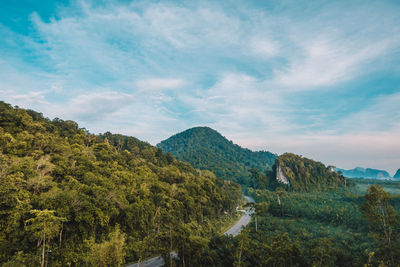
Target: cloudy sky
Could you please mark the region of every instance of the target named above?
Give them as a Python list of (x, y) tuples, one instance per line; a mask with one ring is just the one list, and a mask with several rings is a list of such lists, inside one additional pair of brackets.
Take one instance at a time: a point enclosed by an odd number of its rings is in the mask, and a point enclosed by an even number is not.
[(262, 1), (258, 0), (230, 1), (91, 1), (79, 0), (53, 1), (22, 0), (0, 2), (0, 99), (11, 104), (40, 111), (47, 117), (75, 120), (83, 127), (94, 133), (109, 131), (131, 135), (155, 144), (173, 134), (194, 126), (210, 126), (238, 144), (256, 150), (268, 150), (279, 154), (288, 151), (293, 152), (343, 168), (352, 168), (358, 166), (385, 169), (393, 174), (400, 166), (400, 3), (396, 1)]

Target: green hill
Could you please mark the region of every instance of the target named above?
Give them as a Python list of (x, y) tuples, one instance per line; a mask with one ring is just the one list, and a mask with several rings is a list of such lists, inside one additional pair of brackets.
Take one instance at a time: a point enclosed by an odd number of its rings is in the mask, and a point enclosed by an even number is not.
[(220, 177), (226, 180), (232, 180), (244, 185), (249, 185), (249, 169), (256, 168), (264, 171), (271, 168), (276, 158), (275, 154), (265, 151), (254, 152), (248, 149), (243, 148), (238, 145), (234, 144), (216, 131), (208, 127), (195, 127), (174, 135), (156, 146), (164, 151), (172, 153), (177, 159), (188, 162), (195, 167), (204, 170), (209, 170), (215, 173), (217, 177)]
[(291, 191), (303, 191), (324, 190), (336, 188), (342, 186), (347, 182), (345, 177), (335, 172), (334, 167), (329, 166), (327, 167), (322, 163), (297, 155), (290, 153), (285, 153), (277, 158), (273, 170), (267, 174), (271, 180), (279, 185), (285, 185)]
[(191, 259), (205, 248), (208, 236), (217, 231), (216, 224), (225, 212), (233, 210), (241, 195), (240, 187), (236, 184), (217, 179), (211, 172), (198, 170), (150, 145), (135, 138), (107, 133), (103, 135), (94, 135), (79, 127), (75, 122), (56, 119), (51, 121), (35, 111), (16, 108), (0, 101), (0, 266), (40, 266), (43, 261), (50, 262), (48, 266), (119, 266), (123, 260), (133, 261), (155, 255), (168, 255), (171, 248), (184, 258), (188, 266), (195, 266)]

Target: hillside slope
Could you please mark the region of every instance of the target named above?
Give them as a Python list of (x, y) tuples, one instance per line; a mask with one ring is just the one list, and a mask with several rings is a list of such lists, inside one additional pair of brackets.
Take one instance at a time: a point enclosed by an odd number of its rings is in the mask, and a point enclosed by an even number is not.
[(0, 261), (1, 266), (40, 266), (43, 261), (51, 261), (51, 266), (117, 266), (124, 260), (133, 261), (156, 254), (168, 255), (170, 248), (182, 255), (188, 265), (197, 265), (191, 261), (194, 248), (197, 252), (206, 242), (205, 237), (215, 231), (215, 224), (226, 211), (233, 210), (241, 194), (240, 187), (236, 184), (217, 179), (212, 173), (195, 169), (189, 165), (136, 138), (108, 133), (99, 136), (90, 134), (74, 122), (57, 119), (50, 121), (37, 112), (13, 107), (0, 101)]
[(272, 171), (267, 173), (268, 182), (272, 187), (283, 186), (287, 187), (291, 191), (312, 191), (317, 190), (317, 191), (337, 188), (346, 184), (346, 178), (333, 170), (332, 167), (326, 166), (322, 163), (297, 155), (290, 153), (285, 153), (277, 158)]
[(228, 180), (232, 180), (241, 184), (249, 185), (249, 168), (257, 168), (263, 171), (271, 168), (277, 156), (271, 152), (263, 151), (254, 152), (248, 149), (243, 148), (233, 143), (214, 130), (208, 127), (195, 127), (174, 135), (158, 144), (157, 147), (161, 148), (163, 151), (172, 153), (177, 159), (188, 162), (193, 166), (197, 168), (214, 172), (216, 176)]

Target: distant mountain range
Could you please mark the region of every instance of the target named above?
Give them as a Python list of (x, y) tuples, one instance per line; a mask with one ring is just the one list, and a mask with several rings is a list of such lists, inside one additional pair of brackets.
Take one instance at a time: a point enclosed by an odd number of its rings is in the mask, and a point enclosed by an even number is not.
[[(255, 152), (235, 144), (223, 136), (215, 130), (208, 127), (195, 127), (174, 135), (156, 145), (165, 152), (169, 152), (178, 159), (189, 163), (196, 168), (213, 171), (216, 176), (228, 180), (232, 180), (243, 185), (250, 185), (250, 176), (249, 169), (256, 168), (263, 173), (267, 170), (271, 170), (277, 158), (276, 154), (266, 151), (259, 151)], [(392, 178), (387, 171), (369, 168), (356, 167), (356, 168), (348, 170), (337, 168), (336, 171), (341, 171), (343, 176), (351, 178), (388, 179)], [(393, 178), (400, 178), (400, 168)]]
[[(344, 176), (351, 178), (361, 178), (380, 179), (387, 179), (392, 178), (388, 172), (384, 170), (373, 169), (369, 168), (356, 167), (356, 168), (348, 170), (337, 168), (336, 171), (341, 171)], [(396, 178), (396, 174), (395, 177), (393, 178)], [(397, 175), (400, 176), (400, 174)]]
[(195, 127), (174, 135), (158, 144), (157, 147), (161, 148), (164, 152), (169, 152), (178, 159), (189, 163), (193, 166), (197, 168), (214, 172), (216, 176), (228, 180), (232, 180), (245, 185), (249, 185), (249, 169), (256, 168), (263, 172), (271, 168), (275, 161), (277, 155), (267, 151), (259, 151), (255, 152), (237, 145), (230, 141), (215, 130), (208, 127)]
[(393, 178), (398, 179), (400, 179), (400, 168), (399, 168), (396, 173), (393, 177)]

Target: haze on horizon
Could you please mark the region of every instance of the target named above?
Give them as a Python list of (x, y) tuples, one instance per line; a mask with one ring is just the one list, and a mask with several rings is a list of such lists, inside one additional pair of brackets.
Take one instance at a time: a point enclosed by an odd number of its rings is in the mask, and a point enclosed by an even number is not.
[(247, 1), (161, 1), (98, 1), (82, 0), (44, 1), (23, 0), (0, 2), (0, 31), (2, 38), (0, 45), (0, 100), (22, 107), (36, 110), (51, 118), (57, 117), (76, 121), (83, 127), (94, 133), (109, 131), (131, 135), (154, 144), (174, 134), (195, 126), (209, 126), (239, 145), (256, 150), (268, 150), (275, 153), (292, 152), (345, 169), (357, 166), (388, 170), (392, 176), (400, 166), (400, 46), (400, 3), (396, 1)]

